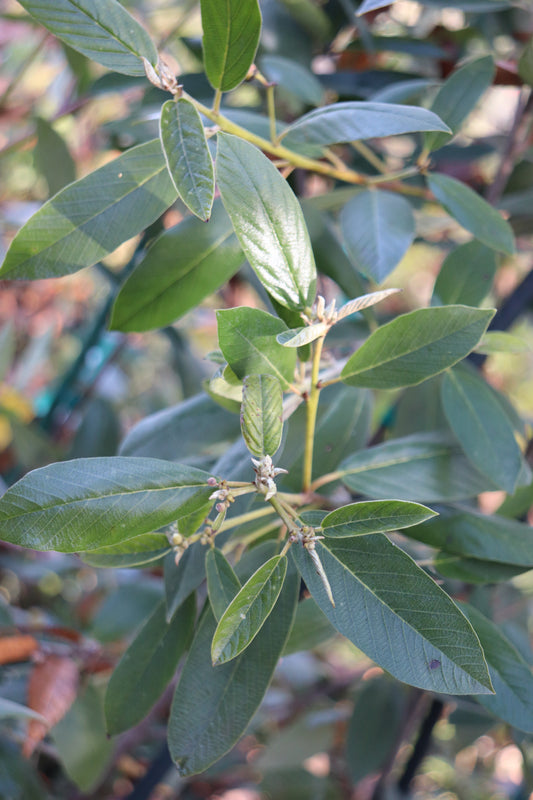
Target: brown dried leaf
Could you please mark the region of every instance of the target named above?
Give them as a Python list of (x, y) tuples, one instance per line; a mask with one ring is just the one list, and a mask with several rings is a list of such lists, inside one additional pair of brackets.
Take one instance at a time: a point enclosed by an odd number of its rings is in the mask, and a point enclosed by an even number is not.
[(31, 655), (38, 649), (38, 642), (34, 637), (27, 635), (20, 635), (16, 635), (0, 637), (0, 664), (5, 664), (28, 660)]
[(36, 747), (46, 734), (49, 728), (56, 724), (67, 712), (75, 700), (79, 678), (78, 666), (71, 658), (55, 655), (50, 655), (42, 662), (36, 665), (31, 674), (28, 689), (28, 706), (46, 719), (46, 724), (38, 720), (31, 720), (28, 725), (27, 735), (23, 747), (23, 752), (26, 757), (30, 757)]

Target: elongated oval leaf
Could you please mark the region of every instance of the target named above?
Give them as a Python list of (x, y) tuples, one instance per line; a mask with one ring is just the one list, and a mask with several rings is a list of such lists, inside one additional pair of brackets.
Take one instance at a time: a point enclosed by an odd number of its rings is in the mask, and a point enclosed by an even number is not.
[(526, 352), (531, 349), (526, 341), (521, 337), (502, 331), (487, 331), (480, 343), (476, 348), (476, 352), (488, 355), (499, 353), (505, 353), (516, 354)]
[(283, 407), (283, 399), (281, 385), (276, 377), (269, 375), (250, 375), (245, 378), (243, 386), (243, 400), (241, 410), (241, 427), (243, 437), (250, 452), (254, 455), (260, 457), (267, 455), (273, 456), (280, 447), (283, 429), (282, 417)]
[(170, 100), (162, 105), (160, 124), (160, 136), (171, 179), (182, 200), (192, 213), (205, 222), (209, 219), (213, 203), (215, 187), (214, 169), (203, 126), (199, 113), (190, 101), (182, 97), (175, 101)]
[(299, 328), (293, 328), (277, 335), (277, 341), (285, 347), (297, 348), (303, 346), (312, 342), (324, 335), (329, 329), (330, 325), (327, 323), (319, 323)]
[(433, 290), (432, 305), (457, 303), (472, 306), (476, 306), (483, 300), (490, 290), (497, 268), (496, 252), (477, 240), (473, 240), (456, 248), (447, 256), (442, 265)]
[(490, 517), (478, 514), (463, 512), (444, 516), (418, 526), (406, 533), (411, 537), (452, 554), (510, 565), (525, 567), (533, 567), (533, 529), (527, 524), (494, 515)]
[(415, 503), (397, 500), (359, 502), (341, 507), (327, 515), (322, 522), (323, 534), (328, 537), (341, 537), (363, 535), (379, 532), (398, 530), (416, 525), (435, 516), (435, 512), (425, 506)]
[(522, 455), (515, 438), (513, 427), (495, 391), (480, 376), (469, 370), (456, 368), (446, 373), (442, 382), (441, 395), (444, 412), (448, 421), (467, 457), (481, 473), (510, 494), (514, 492), (523, 464)]
[(132, 727), (143, 719), (158, 699), (173, 676), (179, 661), (192, 639), (196, 610), (195, 597), (192, 593), (169, 624), (166, 619), (166, 609), (164, 599), (155, 609), (124, 654), (113, 672), (107, 688), (105, 699), (105, 711), (108, 734), (115, 735)]
[(259, 41), (261, 29), (261, 16), (258, 0), (201, 0), (201, 15), (202, 19), (204, 64), (207, 77), (214, 88), (226, 91), (233, 89), (244, 80), (253, 62)]
[(84, 178), (68, 186), (46, 203), (23, 227), (14, 238), (0, 271), (0, 277), (13, 279), (37, 279), (63, 276), (94, 264), (121, 244), (153, 223), (176, 200), (176, 192), (169, 177), (159, 140), (154, 140), (135, 147)]
[(290, 570), (274, 609), (249, 647), (230, 663), (213, 667), (210, 655), (210, 646), (216, 627), (215, 619), (209, 608), (204, 612), (175, 693), (169, 721), (168, 738), (170, 753), (182, 776), (192, 775), (204, 770), (230, 750), (244, 732), (264, 696), (291, 629), (296, 608), (300, 581), (295, 572)]
[(156, 240), (122, 287), (115, 302), (110, 325), (112, 329), (127, 331), (143, 331), (167, 325), (173, 322), (214, 292), (236, 273), (244, 258), (228, 217), (221, 204), (218, 200), (214, 205), (212, 216), (208, 224), (194, 217), (188, 217), (172, 228), (163, 232)]
[(118, 543), (166, 525), (203, 507), (212, 489), (206, 485), (209, 474), (197, 469), (156, 459), (111, 457), (72, 460), (49, 465), (29, 473), (9, 489), (0, 500), (0, 524), (4, 540), (25, 547), (66, 552), (94, 549)]
[(401, 289), (392, 288), (392, 289), (383, 290), (366, 294), (358, 297), (346, 303), (339, 309), (336, 321), (339, 321), (352, 314), (357, 313), (364, 309), (368, 308), (380, 302), (391, 295), (401, 291)]
[(483, 491), (495, 488), (493, 484), (474, 470), (457, 445), (452, 445), (444, 437), (433, 434), (414, 434), (363, 450), (347, 457), (340, 465), (337, 474), (350, 489), (372, 498), (387, 498), (393, 495), (400, 499), (427, 502), (445, 502), (474, 496)]
[(372, 388), (389, 389), (415, 385), (443, 371), (465, 357), (479, 342), (495, 312), (490, 309), (477, 309), (459, 305), (420, 309), (400, 316), (376, 330), (350, 358), (341, 373), (342, 378), (347, 384)]
[(219, 134), (216, 164), (217, 179), (223, 203), (232, 221), (235, 231), (249, 262), (270, 295), (284, 307), (296, 310), (311, 306), (314, 300), (316, 287), (316, 268), (308, 234), (299, 202), (288, 185), (271, 162), (253, 145), (228, 134)]
[(324, 99), (324, 88), (313, 72), (295, 60), (277, 55), (265, 55), (260, 60), (261, 73), (270, 81), (281, 86), (303, 100), (305, 104), (316, 106), (321, 105)]
[(143, 27), (115, 0), (56, 0), (52, 3), (47, 0), (21, 0), (21, 5), (45, 27), (72, 48), (110, 69), (128, 75), (141, 76), (145, 74), (142, 58), (146, 58), (152, 66), (156, 67), (158, 58), (156, 47)]
[(222, 664), (232, 660), (247, 648), (259, 631), (274, 608), (282, 588), (287, 569), (287, 560), (285, 556), (274, 556), (255, 572), (241, 589), (224, 613), (219, 622), (212, 641), (211, 654), (214, 665)]
[(474, 627), (484, 649), (495, 694), (490, 696), (480, 696), (476, 698), (478, 702), (496, 716), (514, 727), (533, 734), (533, 677), (530, 666), (512, 643), (494, 623), (469, 604), (460, 603), (460, 608)]
[(293, 547), (291, 551), (304, 580), (317, 603), (336, 628), (378, 664), (399, 680), (424, 689), (455, 694), (486, 693), (492, 689), (482, 649), (474, 630), (446, 593), (406, 554), (380, 533), (343, 540), (328, 539), (327, 544), (316, 542), (316, 549), (331, 585), (336, 606), (332, 605), (308, 555), (302, 547)]
[(455, 220), (480, 241), (493, 249), (512, 255), (515, 251), (515, 245), (513, 232), (508, 222), (491, 206), (479, 195), (464, 183), (446, 175), (434, 173), (428, 176), (428, 185), (435, 197)]
[(277, 335), (288, 330), (280, 319), (261, 310), (244, 307), (217, 311), (217, 319), (219, 344), (223, 354), (234, 373), (241, 379), (252, 374), (268, 374), (276, 377), (284, 389), (293, 381), (296, 362), (296, 354), (295, 350), (284, 347), (275, 340)]
[(352, 101), (334, 104), (309, 112), (283, 131), (281, 137), (285, 145), (289, 147), (304, 144), (329, 145), (357, 140), (423, 131), (438, 131), (449, 132), (448, 126), (434, 113), (420, 107), (396, 104)]
[(215, 547), (209, 549), (206, 555), (206, 573), (208, 594), (212, 612), (218, 622), (226, 610), (241, 588), (241, 583), (228, 561), (220, 549)]
[[(494, 62), (491, 56), (484, 57), (471, 61), (455, 71), (451, 75), (440, 88), (431, 104), (431, 110), (439, 116), (450, 128), (454, 134), (458, 131), (462, 122), (472, 110), (478, 101), (491, 84), (494, 73)], [(427, 133), (424, 138), (425, 146), (431, 150), (435, 150), (446, 144), (450, 137), (446, 134), (438, 133)]]
[(101, 547), (87, 552), (79, 551), (78, 556), (86, 563), (92, 566), (103, 568), (124, 568), (144, 565), (162, 559), (171, 549), (167, 537), (162, 534), (153, 533), (149, 534), (143, 534), (115, 545)]
[(369, 190), (360, 192), (343, 207), (340, 218), (342, 232), (346, 248), (358, 269), (365, 275), (374, 279), (377, 283), (381, 283), (398, 264), (413, 241), (415, 234), (415, 223), (410, 203), (403, 197), (386, 191)]

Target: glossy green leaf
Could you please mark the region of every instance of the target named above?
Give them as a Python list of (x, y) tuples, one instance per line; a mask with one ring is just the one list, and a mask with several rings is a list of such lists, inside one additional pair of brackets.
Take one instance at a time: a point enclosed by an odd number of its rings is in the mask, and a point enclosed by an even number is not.
[(524, 567), (533, 567), (533, 529), (527, 524), (495, 515), (489, 516), (465, 512), (447, 515), (423, 524), (407, 532), (408, 536), (450, 553), (467, 557)]
[(123, 331), (143, 331), (165, 326), (177, 320), (228, 281), (237, 271), (243, 262), (244, 256), (232, 228), (231, 223), (220, 202), (214, 204), (212, 216), (208, 224), (195, 217), (187, 217), (177, 225), (165, 231), (158, 237), (121, 288), (113, 309), (110, 328)]
[(201, 0), (201, 11), (203, 34), (203, 50), (206, 75), (214, 88), (226, 91), (233, 89), (244, 80), (253, 62), (259, 41), (261, 29), (261, 16), (258, 0)]
[(242, 381), (236, 376), (228, 365), (224, 364), (217, 370), (209, 380), (204, 383), (204, 388), (208, 395), (218, 404), (227, 410), (233, 413), (240, 414), (243, 394), (243, 390)]
[(174, 553), (167, 554), (164, 563), (164, 582), (166, 606), (166, 618), (169, 623), (187, 598), (201, 585), (205, 578), (205, 547), (198, 541), (187, 548), (180, 558), (177, 565)]
[(344, 142), (423, 131), (449, 131), (448, 126), (434, 113), (420, 107), (388, 103), (378, 103), (354, 101), (333, 104), (310, 112), (299, 119), (283, 131), (280, 138), (287, 147), (305, 144), (314, 144), (326, 146)]
[(36, 167), (46, 179), (50, 196), (54, 195), (70, 183), (76, 181), (76, 167), (65, 141), (55, 130), (50, 123), (41, 117), (36, 117), (37, 142), (34, 152), (34, 158)]
[(277, 55), (266, 55), (261, 58), (260, 63), (261, 72), (268, 80), (288, 90), (307, 104), (317, 106), (322, 104), (324, 100), (324, 89), (320, 81), (311, 71), (295, 60)]
[(251, 144), (228, 134), (219, 134), (216, 167), (217, 179), (223, 203), (232, 221), (235, 231), (249, 262), (270, 295), (283, 306), (291, 309), (300, 310), (312, 305), (315, 297), (316, 283), (316, 270), (309, 238), (299, 203), (289, 186), (266, 156)]
[(72, 48), (111, 70), (132, 76), (144, 76), (145, 72), (142, 60), (144, 57), (155, 68), (158, 62), (158, 56), (156, 48), (145, 29), (115, 0), (54, 0), (53, 5), (47, 0), (21, 0), (21, 5), (46, 28)]
[(442, 265), (436, 280), (433, 292), (432, 305), (445, 304), (463, 304), (471, 306), (478, 306), (490, 290), (497, 270), (497, 261), (495, 251), (476, 240), (469, 242), (459, 246), (449, 253)]
[(419, 688), (456, 694), (484, 693), (492, 689), (479, 640), (467, 620), (444, 591), (406, 554), (380, 533), (348, 540), (328, 540), (327, 544), (316, 542), (316, 549), (331, 585), (336, 606), (332, 606), (308, 554), (303, 547), (295, 547), (291, 550), (304, 580), (319, 606), (337, 629), (378, 664), (398, 679)]
[(133, 641), (123, 655), (113, 673), (106, 690), (105, 703), (106, 727), (110, 735), (118, 734), (134, 726), (144, 718), (158, 699), (174, 675), (178, 662), (188, 647), (192, 637), (196, 611), (195, 597), (192, 593), (169, 623), (166, 619), (166, 608), (164, 600), (158, 605), (153, 613), (146, 621)]
[(206, 554), (206, 573), (208, 593), (211, 609), (217, 621), (218, 622), (226, 610), (241, 588), (241, 583), (228, 561), (220, 549), (216, 548), (210, 548)]
[(533, 677), (530, 666), (513, 644), (495, 624), (472, 606), (461, 602), (460, 607), (476, 630), (484, 650), (495, 694), (491, 696), (480, 696), (475, 699), (499, 719), (520, 730), (533, 734)]
[(287, 330), (286, 325), (279, 319), (262, 310), (244, 307), (217, 311), (217, 318), (219, 345), (230, 367), (237, 376), (242, 379), (249, 375), (266, 374), (272, 375), (279, 380), (283, 388), (287, 388), (293, 379), (296, 362), (296, 354), (295, 350), (284, 347), (275, 340), (277, 335)]
[(215, 190), (214, 169), (203, 126), (200, 116), (194, 105), (184, 97), (175, 100), (170, 100), (163, 104), (161, 111), (160, 126), (160, 137), (169, 172), (177, 192), (189, 210), (203, 221), (207, 221), (211, 214)]
[[(431, 110), (439, 116), (449, 127), (454, 134), (458, 131), (463, 121), (472, 110), (480, 98), (492, 83), (495, 69), (494, 62), (491, 56), (485, 56), (469, 62), (453, 72), (439, 89), (431, 105)], [(449, 135), (440, 133), (427, 133), (424, 138), (425, 146), (431, 150), (435, 150), (441, 147), (449, 141)]]
[(112, 757), (114, 746), (106, 734), (103, 704), (103, 687), (94, 681), (86, 684), (65, 716), (50, 731), (55, 751), (65, 773), (84, 793), (88, 793), (100, 785)]
[(276, 605), (256, 637), (245, 651), (230, 663), (213, 667), (210, 655), (211, 642), (216, 628), (216, 621), (210, 609), (206, 609), (199, 625), (174, 696), (169, 722), (168, 737), (170, 753), (183, 777), (203, 771), (230, 750), (244, 732), (264, 696), (291, 629), (296, 608), (300, 582), (295, 572), (289, 571)]
[(262, 457), (266, 455), (273, 456), (280, 447), (283, 429), (282, 415), (283, 411), (283, 395), (279, 380), (271, 375), (249, 375), (244, 379), (243, 390), (243, 400), (241, 410), (241, 427), (244, 440), (250, 452), (257, 457)]
[(9, 489), (0, 500), (0, 524), (4, 540), (23, 547), (64, 552), (90, 550), (118, 543), (166, 525), (203, 507), (212, 488), (206, 485), (209, 474), (194, 468), (152, 459), (111, 457), (66, 461), (49, 465), (29, 473)]
[(435, 197), (452, 217), (462, 226), (473, 234), (479, 241), (496, 250), (511, 255), (515, 252), (514, 234), (508, 222), (490, 205), (478, 194), (462, 182), (443, 174), (433, 173), (428, 176), (428, 185)]
[(327, 333), (330, 327), (329, 323), (322, 323), (318, 322), (304, 327), (290, 329), (277, 335), (277, 341), (285, 347), (296, 348), (304, 346), (314, 341)]
[(86, 563), (92, 566), (102, 568), (128, 568), (145, 565), (161, 559), (169, 552), (170, 546), (167, 537), (162, 534), (152, 533), (138, 536), (115, 545), (101, 547), (90, 551), (78, 553), (79, 557)]
[(360, 192), (345, 205), (340, 216), (341, 228), (346, 249), (353, 260), (358, 270), (378, 283), (382, 283), (398, 264), (413, 241), (415, 234), (415, 222), (410, 202), (397, 194), (373, 189)]
[(326, 537), (346, 537), (398, 530), (416, 525), (435, 516), (435, 512), (425, 506), (415, 503), (397, 500), (380, 500), (355, 503), (341, 507), (332, 512), (325, 517), (322, 523), (323, 532)]
[(495, 312), (490, 309), (479, 309), (459, 305), (443, 307), (424, 308), (400, 316), (376, 330), (356, 352), (350, 357), (341, 374), (342, 379), (351, 385), (373, 388), (389, 389), (415, 385), (443, 371), (465, 357), (479, 342)]
[(126, 456), (145, 456), (163, 459), (170, 461), (181, 461), (193, 466), (201, 466), (208, 462), (213, 462), (240, 433), (239, 419), (223, 409), (204, 394), (199, 394), (181, 403), (150, 415), (146, 417), (129, 431), (120, 448), (120, 454)]
[(14, 238), (0, 271), (0, 277), (13, 279), (37, 279), (63, 276), (92, 265), (147, 227), (163, 214), (176, 199), (176, 192), (169, 177), (159, 140), (154, 140), (135, 147), (82, 179), (68, 186), (46, 203), (23, 227)]
[(401, 499), (426, 502), (445, 502), (474, 496), (483, 491), (496, 488), (491, 482), (479, 475), (463, 455), (459, 446), (450, 444), (446, 438), (437, 434), (414, 434), (372, 447), (347, 457), (340, 465), (337, 475), (352, 490), (373, 498), (388, 498), (393, 495)]
[(256, 636), (275, 606), (283, 585), (287, 569), (287, 560), (285, 556), (274, 556), (254, 573), (240, 590), (220, 619), (212, 641), (211, 653), (213, 665), (220, 665), (232, 660), (247, 648)]
[(515, 438), (513, 427), (496, 392), (488, 385), (484, 379), (473, 371), (462, 368), (456, 368), (447, 372), (442, 380), (441, 393), (442, 405), (449, 424), (467, 457), (481, 474), (485, 475), (497, 486), (512, 494), (516, 487), (523, 461), (520, 449)]

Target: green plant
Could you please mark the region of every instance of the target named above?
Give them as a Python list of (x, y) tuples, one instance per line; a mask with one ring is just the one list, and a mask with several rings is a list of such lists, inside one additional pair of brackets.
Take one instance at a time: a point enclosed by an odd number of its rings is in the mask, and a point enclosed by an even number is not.
[[(27, 548), (79, 554), (89, 565), (121, 567), (164, 562), (165, 598), (138, 633), (110, 678), (105, 701), (107, 730), (116, 735), (141, 721), (161, 695), (188, 649), (168, 721), (168, 747), (182, 777), (201, 773), (226, 754), (244, 733), (295, 630), (308, 646), (338, 630), (395, 679), (427, 692), (474, 696), (479, 705), (517, 729), (532, 733), (533, 681), (529, 665), (515, 644), (480, 608), (453, 598), (456, 579), (470, 585), (497, 582), (533, 567), (533, 534), (505, 502), (494, 516), (481, 514), (475, 499), (482, 492), (500, 490), (512, 497), (531, 497), (531, 473), (524, 455), (524, 425), (504, 395), (490, 385), (469, 355), (513, 346), (513, 337), (487, 332), (496, 311), (481, 306), (490, 289), (499, 256), (515, 254), (514, 232), (506, 218), (464, 182), (434, 169), (430, 155), (446, 146), (493, 80), (494, 60), (488, 55), (466, 62), (442, 84), (428, 108), (403, 104), (416, 87), (392, 88), (386, 100), (324, 102), (322, 87), (308, 71), (305, 104), (319, 106), (286, 124), (276, 116), (275, 83), (267, 76), (277, 68), (283, 85), (292, 67), (272, 57), (259, 69), (253, 65), (262, 27), (258, 1), (201, 0), (205, 73), (215, 93), (212, 106), (182, 88), (141, 25), (115, 0), (49, 3), (44, 0), (21, 0), (21, 5), (63, 42), (109, 69), (141, 81), (145, 75), (160, 93), (160, 138), (142, 142), (49, 199), (14, 237), (0, 272), (0, 278), (28, 280), (63, 276), (95, 264), (129, 238), (144, 233), (111, 309), (110, 328), (127, 333), (163, 328), (192, 310), (237, 273), (246, 258), (263, 306), (219, 309), (216, 371), (205, 383), (205, 393), (138, 424), (125, 438), (119, 456), (61, 461), (29, 473), (8, 489), (0, 502), (0, 535), (4, 541)], [(444, 209), (447, 229), (456, 222), (474, 237), (447, 253), (428, 306), (399, 313), (397, 288), (380, 288), (416, 238), (414, 207)], [(240, 113), (222, 100), (246, 80), (264, 92), (268, 116)], [(286, 179), (295, 169), (323, 177), (325, 192), (300, 202)], [(413, 143), (405, 163), (391, 169), (392, 158), (366, 141), (407, 134)], [(179, 198), (184, 220), (162, 232), (152, 227)], [(218, 461), (202, 452), (233, 440)], [(316, 262), (329, 281), (318, 295)], [(307, 4), (321, 20), (329, 22), (320, 6)], [(299, 604), (303, 584), (313, 598)], [(366, 0), (360, 12), (384, 5)], [(445, 588), (434, 580), (435, 572), (448, 579)], [(196, 592), (203, 605), (197, 620)]]

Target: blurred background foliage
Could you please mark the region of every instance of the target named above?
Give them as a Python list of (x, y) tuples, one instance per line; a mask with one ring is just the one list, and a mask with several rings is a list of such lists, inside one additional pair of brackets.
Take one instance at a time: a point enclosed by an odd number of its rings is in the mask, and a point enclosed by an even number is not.
[[(468, 700), (438, 700), (390, 680), (349, 643), (310, 625), (305, 603), (274, 682), (244, 741), (206, 774), (184, 782), (161, 755), (171, 691), (167, 691), (141, 726), (110, 740), (105, 735), (101, 699), (111, 668), (162, 597), (162, 569), (158, 566), (118, 570), (98, 569), (73, 556), (28, 552), (3, 544), (0, 551), (0, 623), (2, 627), (0, 682), (0, 797), (15, 800), (38, 798), (211, 798), (220, 800), (378, 798), (385, 796), (474, 800), (533, 797), (533, 738), (495, 722), (480, 706)], [(501, 0), (402, 0), (357, 18), (353, 0), (260, 0), (264, 24), (257, 64), (277, 84), (278, 117), (290, 120), (318, 101), (337, 99), (408, 101), (428, 105), (442, 81), (465, 59), (491, 53), (496, 65), (494, 81), (452, 144), (433, 153), (438, 169), (469, 184), (506, 212), (520, 241), (518, 256), (498, 259), (493, 287), (484, 304), (507, 312), (504, 327), (519, 338), (516, 351), (489, 355), (485, 371), (493, 385), (504, 390), (530, 425), (533, 415), (532, 298), (533, 142), (531, 131), (533, 64), (531, 3)], [(0, 471), (6, 486), (34, 467), (69, 457), (113, 455), (126, 432), (143, 417), (196, 394), (216, 368), (207, 356), (216, 346), (215, 308), (262, 304), (255, 278), (244, 269), (214, 297), (170, 327), (157, 332), (125, 335), (105, 329), (113, 299), (134, 258), (138, 238), (124, 244), (100, 265), (58, 281), (2, 282), (0, 289)], [(156, 115), (165, 96), (144, 80), (108, 73), (36, 26), (14, 0), (3, 0), (0, 15), (0, 251), (2, 256), (15, 232), (45, 200), (69, 182), (94, 170), (128, 147), (157, 136)], [(193, 0), (131, 0), (123, 3), (148, 28), (188, 92), (209, 104), (213, 93), (202, 74), (199, 5)], [(388, 302), (391, 315), (426, 305), (450, 244), (462, 244), (466, 233), (447, 218), (420, 208), (417, 214), (418, 239), (383, 287), (400, 286), (404, 292)], [(510, 621), (505, 630), (528, 660), (533, 577), (527, 573), (498, 588), (499, 623), (523, 617), (524, 627)], [(247, 83), (226, 98), (237, 120), (252, 111), (265, 113), (263, 95)], [(31, 693), (47, 718), (57, 720), (39, 753), (25, 759), (32, 749)], [(331, 184), (296, 172), (291, 185), (303, 198), (321, 194), (334, 206)], [(376, 143), (391, 165), (407, 156), (413, 138), (399, 136)], [(399, 406), (395, 431), (410, 432), (412, 408)], [(531, 486), (510, 501), (529, 514)], [(498, 508), (502, 495), (496, 491), (480, 499), (487, 511)], [(183, 214), (178, 202), (160, 223), (170, 228)], [(486, 587), (467, 587), (482, 608)], [(424, 546), (411, 544), (418, 557), (424, 558)], [(456, 594), (467, 588), (458, 580), (452, 583)], [(424, 413), (436, 413), (430, 396)]]

